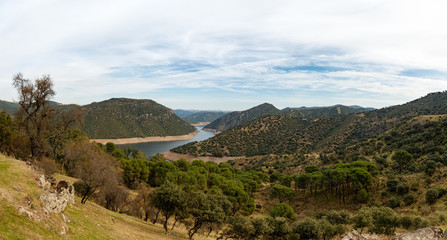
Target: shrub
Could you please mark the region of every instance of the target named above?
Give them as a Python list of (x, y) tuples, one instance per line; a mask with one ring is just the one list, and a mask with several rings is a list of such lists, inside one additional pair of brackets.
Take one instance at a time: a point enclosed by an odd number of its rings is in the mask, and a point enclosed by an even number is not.
[(361, 189), (357, 194), (355, 197), (355, 201), (359, 203), (366, 203), (368, 200), (368, 194), (365, 189)]
[(396, 191), (398, 195), (399, 194), (401, 196), (402, 196), (408, 193), (409, 191), (409, 187), (404, 183), (398, 183), (396, 187)]
[(270, 209), (269, 214), (270, 216), (274, 218), (279, 217), (288, 218), (286, 219), (295, 220), (296, 218), (296, 216), (294, 211), (292, 207), (286, 203), (278, 203), (280, 204), (276, 204), (273, 208)]
[(407, 230), (411, 229), (411, 228), (413, 225), (413, 219), (411, 217), (407, 216), (404, 216), (400, 217), (399, 221), (399, 225), (403, 228)]
[(320, 232), (320, 230), (318, 224), (314, 219), (308, 218), (300, 222), (298, 222), (294, 228), (293, 232), (299, 234), (301, 240), (312, 239), (318, 239)]
[(407, 206), (413, 204), (415, 202), (415, 198), (413, 194), (410, 193), (406, 195), (403, 197), (404, 204), (405, 203)]
[(440, 198), (446, 195), (447, 192), (446, 189), (440, 187), (436, 187), (436, 189), (438, 192), (438, 198)]
[(438, 200), (439, 193), (437, 189), (432, 188), (432, 189), (427, 190), (425, 197), (428, 204), (430, 204), (430, 205), (436, 202), (437, 198)]
[(392, 209), (399, 207), (400, 205), (400, 199), (397, 197), (391, 197), (388, 201), (387, 205), (391, 208), (394, 208)]
[(390, 180), (386, 183), (387, 185), (388, 190), (391, 192), (396, 192), (398, 183), (400, 183), (396, 180), (392, 180), (394, 179)]

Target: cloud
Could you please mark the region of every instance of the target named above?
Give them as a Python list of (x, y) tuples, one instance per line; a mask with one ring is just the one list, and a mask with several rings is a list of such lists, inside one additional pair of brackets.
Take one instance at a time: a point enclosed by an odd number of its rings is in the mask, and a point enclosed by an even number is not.
[(0, 47), (2, 54), (0, 61), (0, 86), (2, 90), (1, 99), (11, 100), (15, 93), (11, 85), (11, 76), (19, 71), (29, 78), (49, 73), (55, 81), (57, 95), (55, 100), (67, 103), (73, 102), (84, 104), (116, 96), (151, 98), (169, 103), (169, 107), (201, 109), (204, 105), (218, 109), (243, 109), (269, 100), (280, 107), (306, 105), (357, 104), (378, 107), (405, 102), (432, 92), (446, 89), (447, 33), (443, 25), (447, 19), (442, 10), (447, 7), (446, 1), (434, 0), (429, 4), (418, 1), (358, 1), (350, 0), (341, 2), (325, 0), (313, 1), (208, 1), (204, 0), (182, 1), (116, 1), (57, 1), (51, 0), (29, 1), (6, 1), (0, 2)]

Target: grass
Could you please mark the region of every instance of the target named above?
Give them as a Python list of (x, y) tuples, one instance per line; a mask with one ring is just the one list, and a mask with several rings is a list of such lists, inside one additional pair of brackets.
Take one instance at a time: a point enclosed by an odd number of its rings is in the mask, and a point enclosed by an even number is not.
[[(10, 158), (0, 154), (0, 239), (139, 239), (152, 240), (187, 239), (187, 233), (184, 227), (178, 227), (166, 234), (161, 224), (154, 224), (145, 222), (137, 218), (122, 214), (110, 211), (92, 202), (81, 204), (80, 199), (76, 197), (76, 203), (73, 205), (68, 205), (63, 214), (69, 221), (65, 223), (62, 214), (58, 214), (50, 213), (48, 217), (43, 211), (39, 197), (44, 191), (37, 186), (37, 180), (38, 174), (29, 168), (24, 162)], [(18, 209), (21, 205), (43, 220), (30, 219), (26, 216), (18, 215)], [(25, 203), (25, 197), (32, 197), (33, 203), (31, 207), (27, 207)], [(74, 181), (74, 179), (61, 175), (56, 175), (56, 178)], [(199, 240), (212, 239), (216, 238), (207, 238), (203, 235), (198, 235), (194, 238)], [(64, 235), (61, 234), (63, 227), (68, 228), (68, 232)]]

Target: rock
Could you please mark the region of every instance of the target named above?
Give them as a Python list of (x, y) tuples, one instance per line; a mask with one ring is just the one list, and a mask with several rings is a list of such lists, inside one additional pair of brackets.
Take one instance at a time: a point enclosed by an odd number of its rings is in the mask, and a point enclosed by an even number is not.
[(33, 217), (33, 213), (25, 209), (24, 207), (20, 206), (18, 210), (18, 212), (20, 215), (24, 215), (28, 216), (28, 218), (32, 219)]
[(60, 235), (65, 235), (67, 232), (67, 230), (65, 226), (62, 226), (62, 229)]
[(45, 194), (40, 197), (41, 200), (45, 208), (47, 208), (49, 212), (58, 213), (63, 212), (68, 203), (74, 204), (75, 203), (74, 196), (74, 189), (72, 185), (68, 182), (62, 180), (57, 184), (56, 191), (49, 191)]
[(353, 229), (349, 231), (347, 235), (342, 238), (342, 240), (366, 240), (366, 238), (365, 238), (355, 230)]
[(16, 191), (21, 192), (24, 190), (18, 186), (13, 186), (13, 187)]
[(38, 185), (44, 189), (45, 190), (49, 190), (51, 187), (51, 183), (46, 179), (44, 174), (43, 174), (39, 177), (38, 181)]
[(438, 240), (443, 239), (443, 233), (442, 229), (437, 228), (433, 227), (429, 227), (425, 228), (422, 228), (410, 233), (398, 235), (396, 239), (399, 240)]
[(27, 206), (32, 206), (33, 202), (33, 199), (32, 198), (28, 196), (29, 197), (25, 197), (24, 200), (24, 201)]

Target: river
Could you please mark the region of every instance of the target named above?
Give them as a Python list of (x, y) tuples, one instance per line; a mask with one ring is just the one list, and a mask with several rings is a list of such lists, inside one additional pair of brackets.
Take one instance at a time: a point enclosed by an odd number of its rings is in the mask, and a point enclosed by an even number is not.
[(204, 127), (197, 127), (198, 133), (192, 138), (188, 140), (175, 141), (155, 142), (138, 143), (132, 144), (128, 144), (118, 145), (121, 147), (127, 147), (127, 146), (138, 149), (144, 153), (146, 153), (148, 157), (152, 156), (158, 153), (163, 153), (168, 151), (173, 148), (183, 145), (190, 142), (197, 141), (201, 141), (205, 140), (214, 136), (214, 132), (204, 131), (201, 129)]

